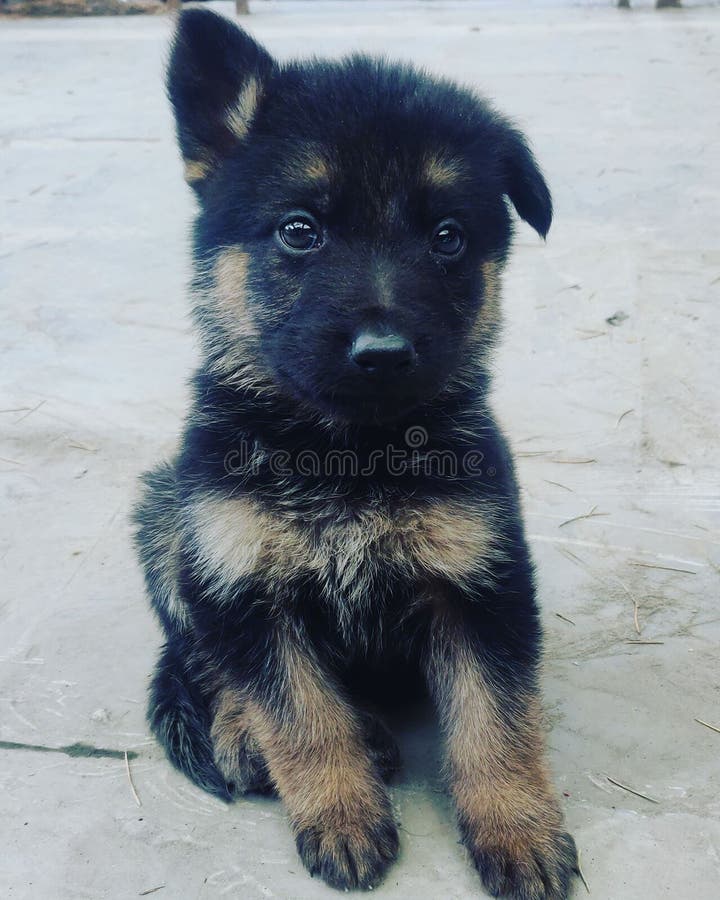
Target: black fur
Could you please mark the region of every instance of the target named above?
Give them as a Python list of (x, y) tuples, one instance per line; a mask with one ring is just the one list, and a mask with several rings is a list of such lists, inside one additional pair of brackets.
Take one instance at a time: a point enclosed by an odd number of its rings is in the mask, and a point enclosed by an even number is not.
[(213, 761), (213, 750), (210, 738), (210, 718), (207, 704), (193, 680), (186, 663), (186, 647), (182, 638), (170, 639), (162, 651), (151, 682), (149, 705), (149, 724), (174, 765), (201, 788), (224, 800), (232, 799), (232, 792)]
[[(168, 91), (176, 116), (178, 142), (200, 205), (194, 231), (194, 313), (204, 352), (176, 459), (149, 474), (137, 513), (137, 543), (151, 599), (167, 640), (151, 686), (150, 724), (175, 765), (203, 788), (228, 800), (233, 792), (215, 762), (211, 726), (222, 692), (231, 690), (269, 720), (248, 719), (267, 757), (242, 789), (267, 788), (268, 778), (286, 792), (300, 853), (309, 869), (337, 887), (371, 887), (397, 853), (397, 836), (385, 799), (347, 825), (349, 836), (333, 842), (329, 821), (304, 822), (306, 803), (292, 806), (281, 742), (294, 741), (301, 760), (304, 718), (292, 686), (323, 678), (330, 708), (342, 711), (348, 739), (362, 742), (377, 776), (398, 768), (397, 750), (386, 728), (366, 711), (366, 702), (400, 683), (416, 687), (425, 681), (441, 705), (459, 671), (452, 641), (430, 658), (442, 622), (456, 628), (501, 709), (509, 747), (537, 689), (540, 629), (511, 456), (488, 405), (489, 355), (498, 332), (494, 281), (508, 254), (512, 233), (510, 204), (544, 238), (553, 218), (549, 191), (523, 136), (478, 95), (404, 65), (358, 56), (343, 61), (278, 64), (244, 32), (214, 14), (192, 10), (181, 15), (168, 73)], [(403, 335), (415, 350), (414, 369), (385, 378), (359, 371), (350, 352), (362, 330)], [(529, 883), (498, 850), (475, 858), (489, 888), (526, 898)], [(419, 545), (412, 567), (392, 554), (414, 535), (393, 530), (409, 509), (436, 522), (427, 539), (449, 542), (446, 550)], [(311, 217), (322, 233), (319, 248), (296, 254), (283, 245), (277, 229), (292, 215)], [(466, 537), (441, 515), (447, 508), (488, 530), (486, 556), (456, 549)], [(537, 864), (552, 867), (543, 898), (565, 897), (574, 859), (559, 852)], [(451, 259), (435, 251), (437, 226), (446, 219), (458, 225), (463, 250)], [(201, 504), (235, 500), (245, 516), (235, 535), (225, 510), (220, 533)], [(354, 545), (364, 548), (357, 574), (362, 592), (347, 575)], [(291, 532), (300, 543), (277, 555), (262, 541), (285, 541)], [(377, 540), (357, 525), (387, 529)], [(567, 838), (553, 831), (548, 840), (556, 849)], [(226, 546), (226, 566), (212, 556)], [(345, 527), (356, 543), (343, 545)], [(264, 733), (277, 728), (274, 744)]]

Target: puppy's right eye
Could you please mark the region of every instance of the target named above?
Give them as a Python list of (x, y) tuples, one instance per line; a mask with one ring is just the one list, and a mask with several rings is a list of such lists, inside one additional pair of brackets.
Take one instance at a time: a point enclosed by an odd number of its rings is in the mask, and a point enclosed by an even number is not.
[(465, 248), (466, 242), (464, 234), (458, 223), (451, 219), (447, 219), (438, 225), (432, 238), (431, 247), (431, 252), (439, 257), (443, 257), (447, 259), (457, 258), (461, 255)]
[(278, 235), (282, 243), (286, 248), (295, 253), (303, 253), (318, 249), (322, 244), (322, 238), (320, 228), (311, 216), (294, 214), (282, 222), (278, 230)]

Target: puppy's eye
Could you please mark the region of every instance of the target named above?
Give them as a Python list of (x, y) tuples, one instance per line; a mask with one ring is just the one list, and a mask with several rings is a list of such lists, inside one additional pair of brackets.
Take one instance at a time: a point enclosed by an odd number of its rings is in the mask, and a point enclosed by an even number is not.
[(293, 214), (281, 223), (278, 230), (278, 235), (283, 245), (290, 250), (296, 253), (308, 252), (319, 248), (323, 242), (320, 228), (313, 218), (306, 214)]
[(431, 244), (431, 251), (432, 253), (445, 258), (456, 258), (460, 256), (465, 248), (466, 243), (464, 234), (460, 226), (452, 220), (447, 220), (439, 224), (434, 232)]

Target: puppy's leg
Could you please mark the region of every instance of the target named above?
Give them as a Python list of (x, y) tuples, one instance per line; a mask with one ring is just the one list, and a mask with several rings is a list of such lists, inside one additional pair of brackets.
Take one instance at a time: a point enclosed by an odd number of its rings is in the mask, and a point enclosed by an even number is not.
[(225, 800), (232, 799), (225, 780), (214, 761), (210, 729), (211, 719), (208, 701), (208, 680), (197, 658), (187, 607), (181, 595), (178, 582), (182, 528), (177, 495), (175, 470), (164, 463), (144, 476), (144, 488), (134, 514), (136, 529), (135, 541), (143, 568), (151, 603), (161, 622), (166, 639), (151, 680), (147, 715), (150, 726), (171, 762), (201, 788)]
[[(436, 613), (430, 629), (426, 668), (446, 736), (448, 768), (462, 836), (485, 885), (493, 896), (505, 896), (521, 900), (563, 900), (568, 896), (570, 881), (578, 863), (572, 838), (562, 830), (562, 817), (545, 762), (540, 716), (540, 702), (535, 682), (534, 665), (517, 645), (514, 628), (503, 628), (497, 621), (502, 615), (502, 605), (475, 615), (460, 607), (468, 600), (450, 597)], [(533, 607), (528, 609), (530, 629), (535, 616)], [(484, 601), (479, 599), (473, 602), (479, 607)]]
[(198, 786), (224, 800), (231, 800), (231, 795), (225, 779), (214, 761), (212, 742), (210, 736), (210, 712), (199, 687), (188, 670), (185, 661), (186, 653), (182, 639), (174, 635), (163, 648), (151, 681), (148, 709), (148, 720), (150, 727), (172, 763)]
[(266, 689), (250, 688), (243, 718), (250, 735), (261, 750), (270, 775), (288, 809), (301, 859), (312, 875), (318, 873), (330, 885), (339, 889), (370, 888), (378, 883), (398, 851), (398, 836), (388, 796), (365, 744), (361, 720), (312, 651), (298, 636), (285, 634), (276, 641), (275, 677)]
[(250, 733), (245, 711), (246, 701), (242, 693), (231, 689), (224, 689), (219, 692), (214, 705), (215, 710), (210, 734), (213, 742), (215, 763), (227, 782), (228, 789), (234, 796), (249, 793), (274, 793), (274, 788), (261, 749)]

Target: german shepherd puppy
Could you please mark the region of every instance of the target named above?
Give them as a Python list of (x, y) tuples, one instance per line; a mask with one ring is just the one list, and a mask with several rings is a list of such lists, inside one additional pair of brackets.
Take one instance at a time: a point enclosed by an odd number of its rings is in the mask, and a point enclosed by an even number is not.
[(276, 791), (285, 802), (303, 864), (335, 888), (370, 888), (378, 883), (398, 853), (398, 832), (383, 777), (398, 766), (397, 747), (367, 698), (399, 683), (426, 685), (436, 707), (445, 738), (448, 777), (464, 842), (489, 893), (527, 900), (566, 898), (577, 861), (545, 763), (538, 679), (541, 632), (511, 457), (487, 403), (491, 349), (500, 327), (499, 276), (509, 250), (512, 228), (509, 204), (543, 237), (551, 226), (551, 196), (523, 135), (476, 94), (403, 65), (357, 55), (339, 62), (278, 63), (245, 32), (218, 15), (193, 9), (179, 17), (167, 82), (187, 177), (200, 203), (194, 230), (194, 315), (203, 353), (178, 454), (147, 475), (137, 513), (137, 543), (152, 603), (167, 637), (152, 682), (148, 721), (173, 764), (199, 786), (224, 799), (255, 791)]

